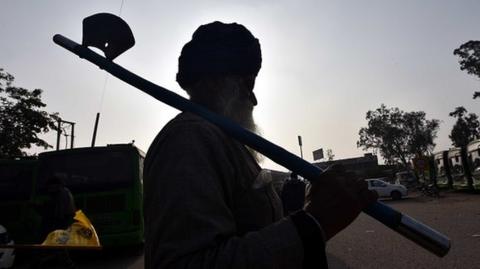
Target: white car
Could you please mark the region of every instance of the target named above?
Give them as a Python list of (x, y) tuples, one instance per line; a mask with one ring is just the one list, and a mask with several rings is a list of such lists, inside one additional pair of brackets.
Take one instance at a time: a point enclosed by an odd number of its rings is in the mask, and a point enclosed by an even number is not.
[[(0, 249), (0, 269), (11, 268), (13, 265), (15, 257), (15, 253), (14, 249), (10, 248), (2, 248), (4, 249)], [(6, 229), (1, 225), (0, 226), (0, 245), (12, 245), (15, 243), (9, 237)]]
[(384, 181), (380, 179), (375, 178), (373, 179), (366, 179), (366, 180), (368, 184), (368, 189), (376, 191), (379, 197), (391, 197), (393, 200), (397, 200), (408, 195), (408, 191), (406, 187), (400, 184), (391, 184)]

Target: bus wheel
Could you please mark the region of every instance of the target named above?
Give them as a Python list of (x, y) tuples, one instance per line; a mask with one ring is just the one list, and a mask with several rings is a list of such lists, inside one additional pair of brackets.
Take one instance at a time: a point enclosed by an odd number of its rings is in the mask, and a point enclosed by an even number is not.
[(398, 191), (392, 191), (391, 194), (391, 198), (394, 200), (398, 200), (402, 198), (402, 196), (400, 192)]

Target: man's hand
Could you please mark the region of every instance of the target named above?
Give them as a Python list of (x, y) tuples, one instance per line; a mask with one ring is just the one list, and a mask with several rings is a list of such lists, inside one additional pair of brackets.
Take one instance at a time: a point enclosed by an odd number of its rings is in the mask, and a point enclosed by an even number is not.
[(327, 241), (350, 224), (366, 206), (377, 200), (378, 196), (376, 192), (368, 190), (367, 181), (359, 179), (354, 175), (350, 173), (346, 173), (342, 167), (338, 165), (334, 165), (326, 170), (322, 175), (311, 184), (307, 196), (305, 206), (305, 211), (311, 214), (321, 225)]

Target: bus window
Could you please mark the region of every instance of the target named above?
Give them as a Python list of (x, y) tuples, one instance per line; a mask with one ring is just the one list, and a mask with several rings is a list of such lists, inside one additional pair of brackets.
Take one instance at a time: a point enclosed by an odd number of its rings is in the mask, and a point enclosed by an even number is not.
[(464, 173), (463, 168), (464, 167), (458, 164), (456, 164), (453, 168), (453, 174), (456, 175), (462, 174)]
[(472, 173), (477, 174), (479, 171), (480, 173), (480, 149), (471, 149), (468, 154), (468, 162), (470, 170)]
[[(480, 153), (476, 151), (474, 152), (472, 152), (470, 156), (470, 161), (471, 171), (474, 173), (476, 173), (480, 172)], [(475, 152), (476, 154), (478, 156), (475, 156)]]
[(64, 180), (68, 188), (74, 193), (96, 192), (98, 191), (109, 190), (114, 186), (117, 188), (127, 187), (132, 186), (134, 179), (130, 156), (122, 152), (108, 151), (104, 152), (80, 152), (75, 154), (63, 155), (62, 154), (46, 156), (41, 161), (37, 187), (41, 194), (45, 189), (45, 183), (48, 178), (53, 175), (58, 176)]
[(443, 163), (440, 162), (440, 160), (436, 160), (438, 161), (437, 170), (438, 177), (439, 175), (440, 177), (445, 175), (445, 168), (443, 164)]
[(446, 172), (445, 174), (445, 168), (443, 166), (440, 168), (439, 175), (440, 176), (445, 176)]

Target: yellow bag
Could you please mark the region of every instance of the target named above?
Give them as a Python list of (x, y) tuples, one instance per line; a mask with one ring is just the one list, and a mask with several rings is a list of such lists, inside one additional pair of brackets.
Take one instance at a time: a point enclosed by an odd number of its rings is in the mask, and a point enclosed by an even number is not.
[(74, 218), (75, 222), (69, 227), (65, 230), (56, 230), (50, 233), (42, 244), (44, 246), (64, 246), (87, 247), (99, 247), (101, 246), (96, 232), (93, 226), (89, 220), (81, 210), (77, 210)]

